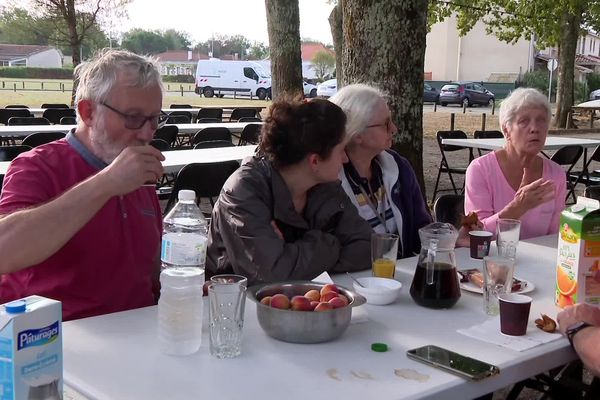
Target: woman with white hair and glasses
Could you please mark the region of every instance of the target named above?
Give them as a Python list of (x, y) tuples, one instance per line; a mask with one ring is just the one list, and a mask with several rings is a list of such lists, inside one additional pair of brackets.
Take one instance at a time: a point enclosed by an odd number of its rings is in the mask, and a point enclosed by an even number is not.
[(545, 96), (535, 89), (527, 88), (519, 88), (512, 92), (501, 104), (499, 115), (499, 122), (505, 138), (505, 146), (501, 149), (487, 154), (474, 160), (467, 169), (465, 192), (465, 213), (476, 211), (486, 231), (495, 232), (496, 222), (500, 217), (521, 220), (520, 238), (524, 239), (558, 232), (560, 214), (565, 207), (566, 189), (566, 179), (564, 170), (557, 164), (539, 154), (543, 148), (548, 131), (551, 115), (550, 108)]
[(364, 84), (353, 84), (343, 88), (329, 100), (342, 108), (347, 115), (346, 132), (349, 139), (345, 150), (350, 162), (344, 164), (343, 170), (340, 174), (342, 186), (363, 218), (369, 222), (375, 233), (399, 233), (400, 240), (398, 253), (400, 257), (409, 257), (420, 251), (419, 229), (432, 221), (414, 172), (409, 162), (391, 149), (393, 135), (397, 130), (392, 120), (389, 108), (382, 92), (375, 88)]

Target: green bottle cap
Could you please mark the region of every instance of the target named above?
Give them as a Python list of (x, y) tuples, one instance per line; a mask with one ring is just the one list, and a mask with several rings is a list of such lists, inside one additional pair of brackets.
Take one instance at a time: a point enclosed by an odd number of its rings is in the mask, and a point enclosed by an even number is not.
[(384, 352), (388, 351), (388, 345), (384, 343), (374, 343), (371, 345), (371, 349), (376, 352)]

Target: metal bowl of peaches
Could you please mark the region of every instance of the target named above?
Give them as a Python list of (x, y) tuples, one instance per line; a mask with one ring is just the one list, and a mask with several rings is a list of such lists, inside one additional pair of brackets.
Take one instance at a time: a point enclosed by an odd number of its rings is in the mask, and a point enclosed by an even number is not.
[(352, 313), (352, 308), (362, 305), (366, 302), (364, 297), (338, 285), (317, 283), (309, 281), (289, 281), (278, 283), (259, 285), (248, 288), (248, 295), (256, 304), (257, 316), (260, 325), (267, 335), (282, 341), (296, 343), (317, 343), (331, 341), (342, 335), (349, 325)]

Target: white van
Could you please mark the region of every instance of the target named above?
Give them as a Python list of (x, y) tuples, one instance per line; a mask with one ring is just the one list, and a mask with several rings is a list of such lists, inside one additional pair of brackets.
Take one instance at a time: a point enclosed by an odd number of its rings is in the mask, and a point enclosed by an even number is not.
[(230, 94), (255, 96), (262, 100), (270, 96), (271, 90), (271, 76), (259, 64), (249, 61), (231, 61), (212, 58), (208, 60), (199, 60), (196, 73), (196, 94), (202, 94), (208, 98), (218, 95)]

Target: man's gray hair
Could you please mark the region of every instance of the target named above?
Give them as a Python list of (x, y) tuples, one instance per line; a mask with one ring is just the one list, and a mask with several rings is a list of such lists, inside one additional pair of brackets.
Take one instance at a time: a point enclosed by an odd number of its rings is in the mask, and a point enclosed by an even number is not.
[(364, 84), (352, 84), (342, 88), (333, 96), (329, 100), (340, 107), (345, 112), (347, 117), (346, 128), (346, 135), (348, 139), (352, 139), (354, 135), (362, 133), (370, 122), (377, 106), (380, 101), (386, 101), (384, 93), (375, 87)]
[(512, 123), (516, 116), (516, 114), (524, 108), (536, 108), (546, 110), (548, 117), (548, 123), (551, 119), (551, 110), (546, 96), (536, 89), (530, 88), (517, 88), (516, 90), (512, 91), (508, 97), (502, 101), (499, 112), (499, 124), (503, 133), (504, 133), (504, 127), (509, 124)]
[(123, 50), (103, 49), (90, 60), (77, 66), (74, 72), (78, 85), (76, 92), (75, 103), (85, 99), (100, 103), (106, 101), (121, 74), (125, 74), (126, 84), (133, 87), (143, 88), (155, 85), (163, 89), (160, 73), (156, 59), (139, 55)]

